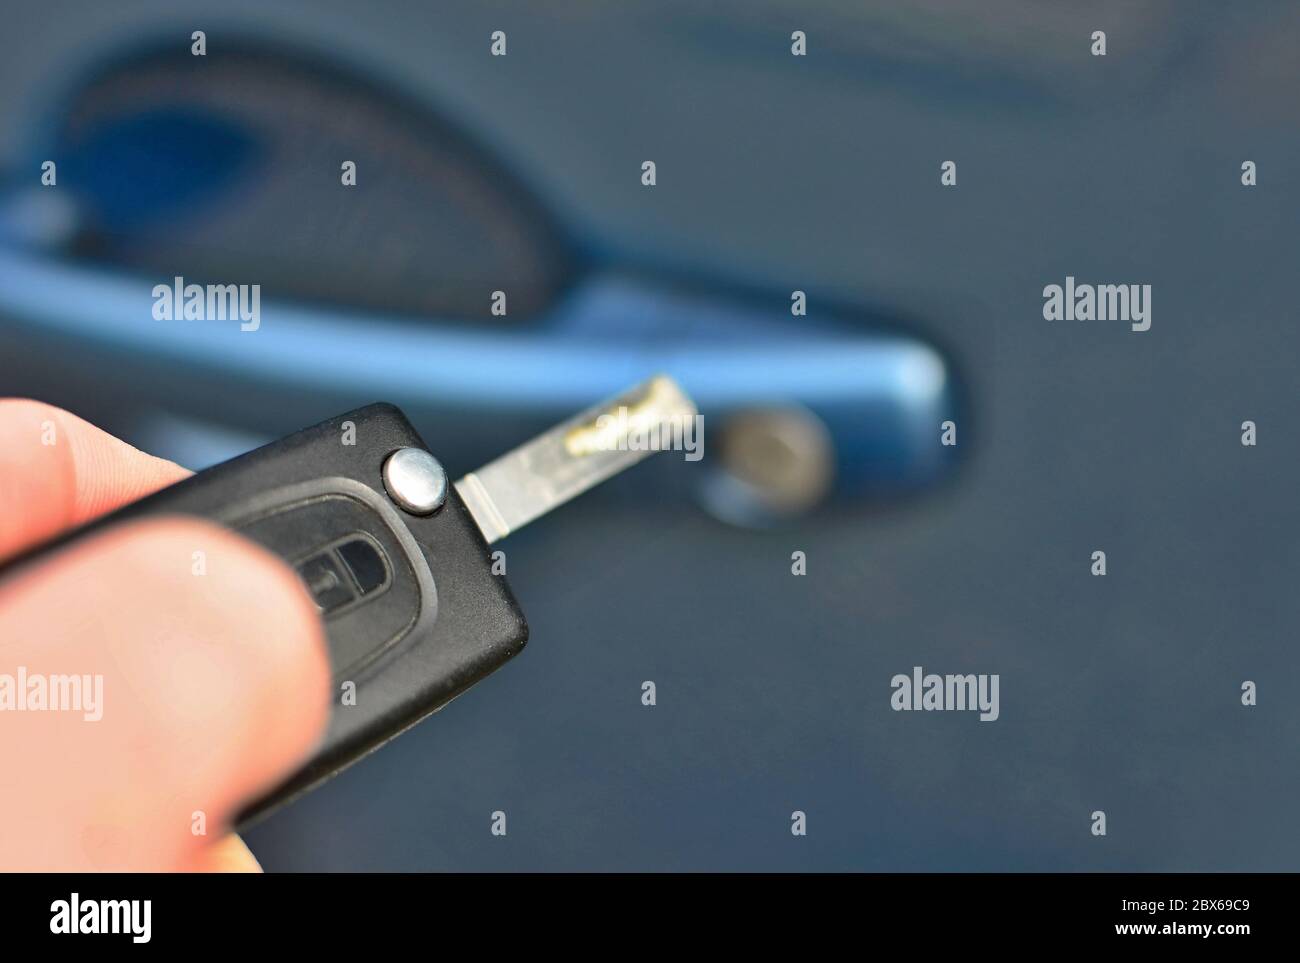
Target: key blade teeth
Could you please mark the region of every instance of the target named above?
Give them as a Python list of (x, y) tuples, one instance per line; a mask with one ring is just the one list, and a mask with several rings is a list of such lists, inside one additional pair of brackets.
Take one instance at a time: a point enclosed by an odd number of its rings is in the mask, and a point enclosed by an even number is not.
[[(564, 448), (573, 457), (626, 450), (631, 437), (636, 434), (647, 435), (657, 427), (666, 424), (670, 425), (676, 420), (693, 419), (697, 412), (695, 404), (673, 380), (665, 375), (657, 375), (612, 398), (592, 407), (557, 426), (552, 432), (563, 430)], [(638, 452), (644, 456), (653, 452)]]
[(455, 487), (475, 519), (486, 541), (490, 544), (648, 456), (697, 434), (697, 406), (674, 380), (664, 375), (657, 375), (565, 421), (455, 482)]

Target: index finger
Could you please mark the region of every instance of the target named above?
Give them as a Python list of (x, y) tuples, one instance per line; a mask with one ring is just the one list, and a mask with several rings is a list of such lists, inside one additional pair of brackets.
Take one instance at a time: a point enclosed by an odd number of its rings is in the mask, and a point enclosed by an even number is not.
[(27, 399), (0, 399), (0, 504), (7, 507), (0, 515), (0, 560), (188, 476), (189, 471), (169, 461), (145, 454), (67, 411)]

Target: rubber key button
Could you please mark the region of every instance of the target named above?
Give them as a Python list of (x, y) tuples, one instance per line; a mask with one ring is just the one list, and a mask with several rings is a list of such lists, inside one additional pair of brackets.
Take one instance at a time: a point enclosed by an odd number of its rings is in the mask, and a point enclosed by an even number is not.
[(376, 547), (367, 540), (359, 538), (343, 543), (337, 547), (337, 552), (352, 575), (363, 596), (387, 584), (388, 579), (388, 570), (382, 555)]
[(298, 573), (306, 584), (319, 609), (325, 614), (353, 601), (355, 594), (345, 574), (340, 570), (331, 553), (327, 552), (314, 556), (298, 566)]

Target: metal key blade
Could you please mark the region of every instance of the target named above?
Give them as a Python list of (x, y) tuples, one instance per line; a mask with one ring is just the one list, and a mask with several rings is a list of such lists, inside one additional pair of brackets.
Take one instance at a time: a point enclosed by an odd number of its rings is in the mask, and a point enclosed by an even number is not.
[(695, 438), (697, 409), (694, 403), (671, 378), (660, 374), (611, 399), (593, 407), (560, 424), (457, 481), (454, 485), (489, 545), (653, 453), (681, 440), (685, 431)]

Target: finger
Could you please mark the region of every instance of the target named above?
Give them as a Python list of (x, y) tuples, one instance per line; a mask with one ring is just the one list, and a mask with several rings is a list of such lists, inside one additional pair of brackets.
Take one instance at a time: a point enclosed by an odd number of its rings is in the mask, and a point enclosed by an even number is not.
[(193, 872), (230, 873), (259, 873), (263, 871), (257, 860), (240, 837), (231, 833), (215, 843), (208, 849), (197, 855), (184, 869)]
[[(9, 711), (0, 711), (0, 869), (162, 870), (191, 867), (224, 836), (240, 807), (274, 786), (306, 758), (323, 729), (327, 713), (329, 671), (320, 622), (313, 604), (293, 571), (265, 550), (223, 529), (194, 519), (166, 518), (116, 526), (0, 583), (0, 706), (4, 706), (5, 673), (11, 676)], [(15, 706), (19, 671), (28, 679), (45, 679), (48, 704), (54, 704), (59, 678), (77, 677), (84, 696), (74, 701), (70, 683), (64, 683), (60, 710)]]
[(190, 473), (174, 463), (143, 453), (68, 412), (39, 402), (19, 399), (0, 399), (0, 504), (18, 507), (0, 514), (0, 560), (84, 522), (186, 477)]

